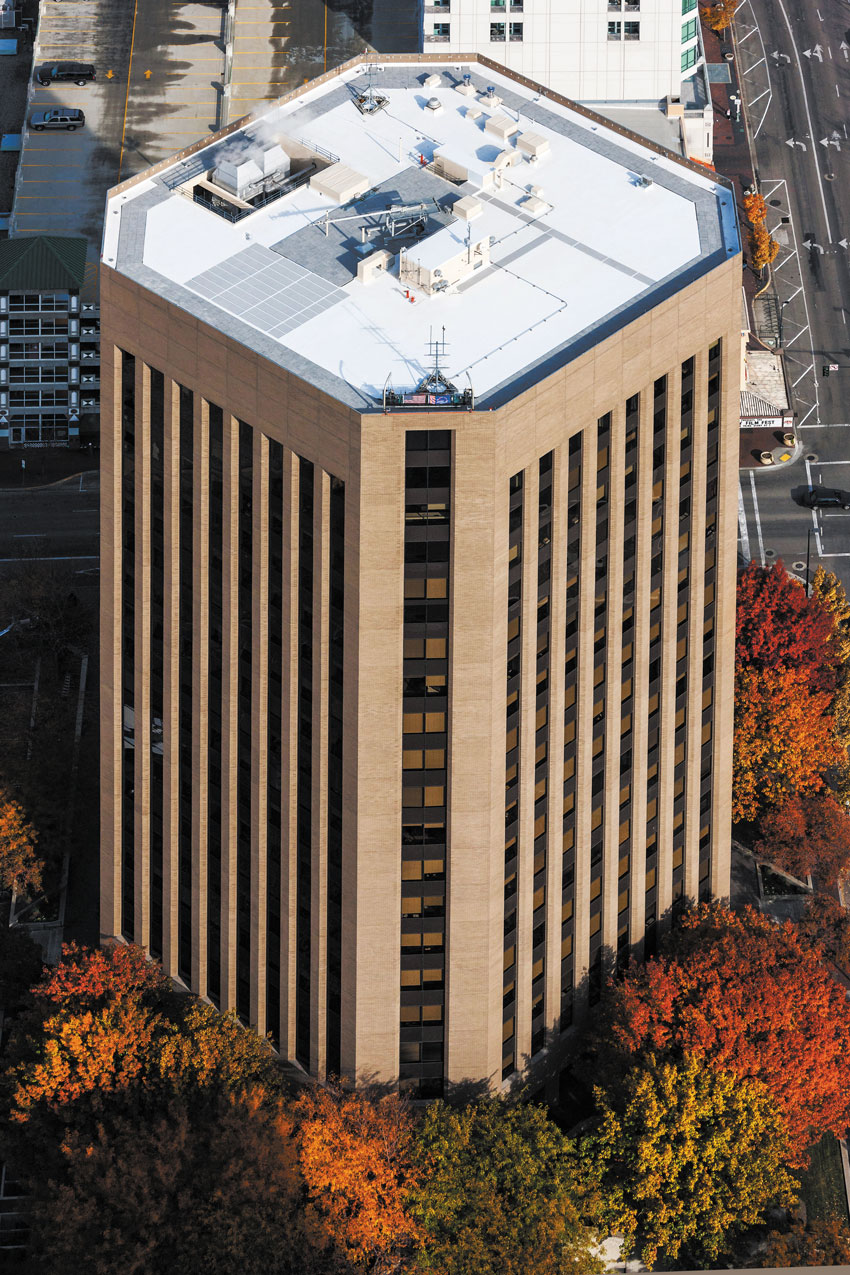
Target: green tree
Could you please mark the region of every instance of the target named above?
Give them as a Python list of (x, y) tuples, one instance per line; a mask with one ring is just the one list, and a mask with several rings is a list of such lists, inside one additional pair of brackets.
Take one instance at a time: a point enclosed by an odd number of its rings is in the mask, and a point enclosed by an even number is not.
[(444, 1275), (549, 1275), (553, 1272), (591, 1272), (603, 1269), (592, 1251), (596, 1234), (582, 1222), (582, 1182), (569, 1142), (538, 1105), (510, 1105), (500, 1099), (486, 1099), (459, 1109), (435, 1102), (424, 1113), (415, 1134), (422, 1185), (411, 1193), (411, 1209), (426, 1235), (419, 1265)]
[(715, 1264), (733, 1233), (761, 1221), (767, 1204), (792, 1202), (798, 1186), (785, 1167), (787, 1144), (785, 1124), (762, 1085), (717, 1071), (690, 1055), (677, 1063), (658, 1061), (651, 1055), (633, 1068), (614, 1089), (595, 1091), (601, 1115), (597, 1130), (582, 1140), (581, 1151), (588, 1177), (601, 1187), (604, 1213), (612, 1232), (624, 1235), (627, 1247), (652, 1266), (658, 1258), (700, 1266)]
[(280, 1102), (256, 1088), (246, 1095), (218, 1095), (187, 1105), (183, 1098), (172, 1099), (159, 1113), (144, 1121), (123, 1115), (108, 1128), (101, 1124), (87, 1134), (71, 1131), (62, 1147), (60, 1175), (36, 1182), (33, 1214), (35, 1267), (46, 1272), (85, 1271), (89, 1275), (152, 1275), (172, 1271), (189, 1275), (322, 1275), (348, 1270), (325, 1235), (308, 1227), (294, 1135), (294, 1119)]

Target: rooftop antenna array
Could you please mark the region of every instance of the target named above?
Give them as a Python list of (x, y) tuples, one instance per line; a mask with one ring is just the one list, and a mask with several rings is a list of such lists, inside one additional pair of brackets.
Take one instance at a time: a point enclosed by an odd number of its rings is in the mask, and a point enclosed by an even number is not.
[(413, 393), (399, 393), (393, 390), (389, 375), (383, 393), (383, 405), (385, 411), (394, 407), (415, 408), (451, 407), (463, 410), (474, 410), (474, 393), (471, 381), (467, 372), (468, 388), (462, 391), (449, 379), (444, 370), (447, 347), (444, 325), (440, 337), (434, 338), (433, 329), (429, 330), (428, 352), (432, 363), (431, 369), (419, 383)]
[(368, 71), (368, 82), (365, 90), (354, 95), (354, 103), (361, 114), (367, 116), (376, 114), (387, 107), (389, 100), (385, 95), (379, 93), (374, 87), (374, 66), (370, 64)]

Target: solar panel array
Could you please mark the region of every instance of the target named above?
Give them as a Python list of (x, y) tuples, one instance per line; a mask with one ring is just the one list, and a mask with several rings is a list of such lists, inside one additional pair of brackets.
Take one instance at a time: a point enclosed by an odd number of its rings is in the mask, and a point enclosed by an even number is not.
[(345, 299), (346, 294), (334, 285), (301, 266), (258, 244), (252, 244), (232, 257), (188, 280), (186, 286), (232, 314), (273, 337), (280, 338)]

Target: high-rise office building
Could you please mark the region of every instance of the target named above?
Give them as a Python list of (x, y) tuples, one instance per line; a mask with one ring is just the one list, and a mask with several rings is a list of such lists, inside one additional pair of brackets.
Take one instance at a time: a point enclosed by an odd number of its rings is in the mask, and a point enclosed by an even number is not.
[(423, 34), (426, 45), (447, 43), (452, 51), (483, 54), (528, 77), (580, 100), (594, 101), (659, 99), (668, 95), (679, 96), (682, 81), (692, 75), (701, 58), (696, 0), (539, 0), (433, 0), (424, 7)]
[(618, 960), (651, 948), (677, 900), (728, 892), (741, 251), (732, 192), (710, 173), (636, 139), (539, 87), (472, 62), (403, 58), (349, 64), (110, 192), (103, 251), (102, 931), (147, 945), (173, 976), (273, 1037), (282, 1054), (314, 1073), (394, 1079), (424, 1095), (469, 1077), (507, 1083), (570, 1030)]

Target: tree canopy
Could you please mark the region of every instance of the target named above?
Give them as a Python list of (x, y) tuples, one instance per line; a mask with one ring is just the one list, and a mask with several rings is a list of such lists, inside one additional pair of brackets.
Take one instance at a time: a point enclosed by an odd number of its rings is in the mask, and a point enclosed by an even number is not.
[(691, 1053), (719, 1070), (763, 1083), (787, 1122), (797, 1157), (827, 1130), (841, 1137), (850, 1117), (850, 1009), (843, 990), (789, 922), (778, 925), (751, 909), (739, 914), (721, 906), (702, 905), (684, 917), (672, 936), (666, 954), (630, 972), (613, 991), (605, 1040), (609, 1052), (620, 1053), (626, 1066), (633, 1055), (652, 1053), (679, 1059)]
[(8, 791), (0, 790), (0, 890), (15, 890), (21, 893), (34, 893), (40, 889), (42, 878), (42, 864), (35, 850), (39, 835), (29, 822), (22, 805), (11, 796)]
[(582, 1150), (590, 1174), (598, 1176), (608, 1223), (649, 1266), (660, 1256), (700, 1265), (713, 1263), (736, 1231), (761, 1221), (764, 1207), (774, 1201), (789, 1202), (795, 1198), (797, 1185), (784, 1166), (786, 1131), (772, 1100), (763, 1085), (717, 1070), (687, 1053), (676, 1061), (659, 1061), (650, 1055), (632, 1068), (614, 1090), (596, 1090), (602, 1117), (598, 1130), (584, 1140)]
[(754, 846), (756, 853), (769, 859), (784, 871), (803, 878), (810, 873), (816, 876), (820, 885), (828, 887), (834, 886), (850, 864), (850, 816), (844, 807), (826, 791), (812, 794), (797, 794), (789, 796), (780, 806), (769, 808), (761, 814), (758, 823), (758, 839)]
[(85, 1271), (95, 1275), (178, 1271), (183, 1275), (328, 1275), (348, 1269), (328, 1237), (314, 1228), (304, 1209), (293, 1118), (280, 1101), (256, 1087), (248, 1094), (218, 1094), (190, 1107), (175, 1097), (148, 1120), (122, 1115), (108, 1127), (100, 1124), (87, 1134), (72, 1130), (62, 1148), (62, 1176), (37, 1186), (33, 1209), (34, 1249), (43, 1270)]
[(806, 1224), (799, 1220), (795, 1222), (784, 1232), (772, 1231), (760, 1265), (764, 1267), (831, 1266), (850, 1266), (850, 1229), (844, 1220), (834, 1216), (820, 1220), (814, 1220)]
[(499, 1099), (485, 1099), (460, 1109), (437, 1102), (427, 1108), (416, 1131), (417, 1157), (423, 1186), (413, 1192), (412, 1210), (427, 1237), (419, 1260), (423, 1268), (445, 1275), (547, 1275), (555, 1271), (591, 1272), (602, 1269), (593, 1251), (594, 1232), (584, 1225), (579, 1214), (582, 1188), (569, 1143), (540, 1107), (509, 1104)]

